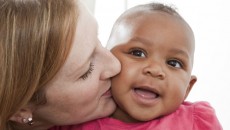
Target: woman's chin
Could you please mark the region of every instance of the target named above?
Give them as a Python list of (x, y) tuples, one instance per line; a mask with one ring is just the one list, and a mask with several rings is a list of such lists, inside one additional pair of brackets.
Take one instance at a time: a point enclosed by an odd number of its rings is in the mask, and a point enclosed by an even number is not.
[(100, 118), (108, 116), (112, 114), (115, 110), (117, 106), (116, 105), (113, 99), (111, 97), (110, 99), (108, 98), (106, 102), (105, 102), (103, 107), (101, 107), (100, 113), (102, 114), (98, 117)]

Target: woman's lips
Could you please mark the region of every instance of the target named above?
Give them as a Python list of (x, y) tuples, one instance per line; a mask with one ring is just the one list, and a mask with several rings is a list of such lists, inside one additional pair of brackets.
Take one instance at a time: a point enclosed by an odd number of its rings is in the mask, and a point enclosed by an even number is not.
[(108, 96), (108, 97), (112, 96), (111, 91), (111, 89), (109, 89), (101, 96)]

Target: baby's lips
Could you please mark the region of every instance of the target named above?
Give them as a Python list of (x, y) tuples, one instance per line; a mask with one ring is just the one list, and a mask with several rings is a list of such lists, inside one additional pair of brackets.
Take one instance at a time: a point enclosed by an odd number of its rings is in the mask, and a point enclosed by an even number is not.
[(135, 88), (134, 90), (136, 94), (137, 94), (142, 97), (146, 99), (154, 99), (158, 97), (158, 94), (152, 91), (145, 89), (139, 88)]

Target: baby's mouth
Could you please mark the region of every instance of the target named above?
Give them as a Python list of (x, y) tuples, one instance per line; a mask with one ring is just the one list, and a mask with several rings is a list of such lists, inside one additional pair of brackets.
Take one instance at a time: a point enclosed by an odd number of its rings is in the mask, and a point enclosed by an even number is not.
[(144, 88), (134, 88), (134, 91), (135, 93), (143, 98), (148, 99), (154, 99), (158, 97), (160, 95), (158, 93), (153, 90), (148, 89)]

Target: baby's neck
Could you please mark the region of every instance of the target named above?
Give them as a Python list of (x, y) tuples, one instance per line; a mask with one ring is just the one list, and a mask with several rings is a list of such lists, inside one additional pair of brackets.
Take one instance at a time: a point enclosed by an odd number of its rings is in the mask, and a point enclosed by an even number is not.
[(129, 114), (122, 110), (123, 109), (117, 108), (113, 114), (112, 113), (111, 117), (119, 120), (125, 122), (130, 123), (132, 123), (141, 122), (135, 119), (130, 116), (129, 115)]

